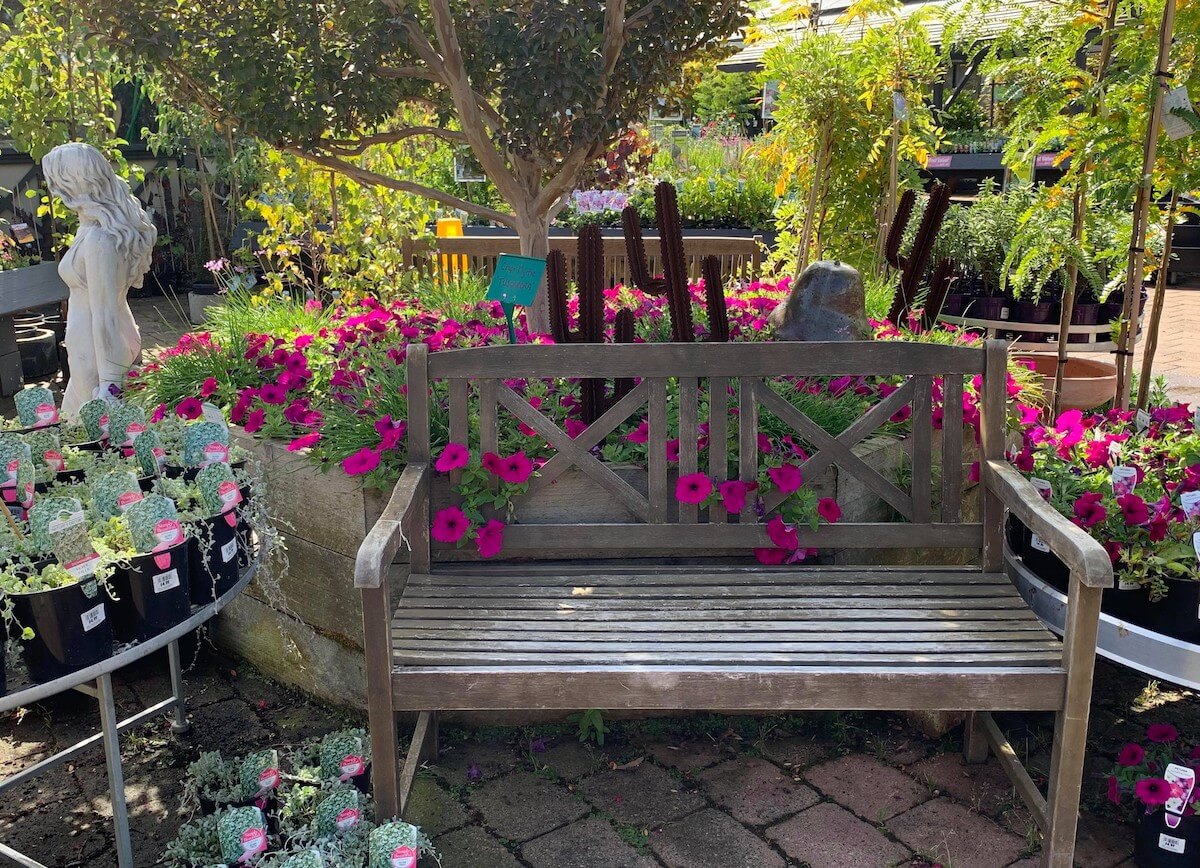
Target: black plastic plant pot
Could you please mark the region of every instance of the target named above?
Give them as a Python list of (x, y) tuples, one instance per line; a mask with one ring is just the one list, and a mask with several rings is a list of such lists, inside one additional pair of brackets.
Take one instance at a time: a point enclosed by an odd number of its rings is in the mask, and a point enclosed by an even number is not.
[(107, 446), (107, 437), (103, 439), (66, 444), (82, 451), (95, 452), (102, 452)]
[(969, 317), (988, 320), (999, 320), (1003, 318), (1004, 311), (1009, 305), (1009, 300), (1002, 296), (982, 297), (970, 301), (965, 309), (965, 315)]
[(1167, 825), (1165, 810), (1158, 810), (1153, 813), (1143, 815), (1139, 820), (1135, 836), (1134, 862), (1140, 868), (1196, 868), (1200, 863), (1200, 817), (1194, 816), (1183, 817), (1175, 829)]
[(152, 493), (154, 483), (158, 477), (151, 475), (138, 477), (138, 482), (140, 490), (144, 493)]
[[(1026, 302), (1018, 301), (1013, 304), (1011, 319), (1018, 327), (1020, 323), (1045, 324), (1056, 322), (1058, 318), (1059, 303), (1055, 302)], [(1018, 331), (1017, 336), (1028, 342), (1045, 343), (1051, 338), (1050, 332)]]
[(169, 478), (181, 478), (185, 481), (189, 482), (194, 481), (200, 469), (199, 467), (191, 467), (167, 463), (163, 469), (163, 474)]
[(965, 293), (948, 293), (945, 297), (941, 312), (942, 315), (951, 316), (961, 316), (965, 305), (967, 301), (967, 297)]
[(93, 579), (64, 587), (24, 594), (11, 594), (17, 623), (34, 630), (34, 638), (21, 642), (22, 655), (32, 679), (38, 683), (50, 681), (103, 661), (113, 654), (113, 632), (105, 593)]
[[(1159, 633), (1191, 643), (1200, 643), (1200, 582), (1187, 580), (1166, 579), (1167, 595), (1159, 601), (1149, 604), (1149, 612), (1146, 626)], [(1196, 864), (1200, 865), (1200, 856)]]
[(1046, 544), (1035, 535), (1030, 534), (1024, 557), (1027, 566), (1044, 581), (1060, 591), (1066, 591), (1068, 587), (1069, 569), (1063, 561), (1051, 552), (1046, 550)]
[[(226, 593), (237, 583), (239, 576), (239, 549), (236, 513), (228, 513), (199, 521), (200, 538), (190, 540), (188, 547), (192, 602), (202, 605), (210, 603)], [(231, 524), (226, 517), (231, 515), (234, 519)]]
[[(1072, 310), (1071, 325), (1095, 325), (1099, 323), (1102, 305), (1095, 303), (1077, 303)], [(1069, 335), (1068, 343), (1088, 343), (1089, 335)]]
[(85, 479), (86, 474), (86, 470), (82, 469), (76, 469), (74, 470), (61, 470), (56, 473), (57, 481), (61, 484), (67, 484), (81, 482)]
[(115, 638), (121, 642), (144, 641), (154, 637), (186, 620), (191, 610), (188, 546), (182, 543), (162, 552), (139, 555), (131, 559), (129, 569), (117, 569), (112, 580), (117, 599), (109, 605), (113, 614), (113, 630)]
[(1150, 602), (1148, 591), (1140, 586), (1124, 589), (1118, 586), (1104, 589), (1102, 596), (1102, 609), (1105, 613), (1129, 623), (1141, 626), (1148, 626), (1152, 618), (1152, 612), (1156, 604)]
[(1031, 533), (1021, 520), (1011, 513), (1007, 516), (1006, 527), (1006, 535), (1009, 546), (1014, 555), (1025, 557)]

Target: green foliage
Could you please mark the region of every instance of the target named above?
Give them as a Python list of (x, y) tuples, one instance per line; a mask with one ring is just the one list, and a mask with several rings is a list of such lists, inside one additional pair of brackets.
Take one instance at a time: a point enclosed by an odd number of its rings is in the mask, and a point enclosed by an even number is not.
[(578, 724), (578, 739), (582, 743), (594, 742), (598, 747), (603, 747), (606, 734), (610, 731), (604, 721), (602, 709), (590, 709), (570, 715), (568, 719)]
[(753, 118), (758, 114), (761, 89), (754, 74), (716, 71), (709, 69), (704, 73), (687, 102), (687, 106), (694, 118), (702, 123), (734, 119), (741, 123)]

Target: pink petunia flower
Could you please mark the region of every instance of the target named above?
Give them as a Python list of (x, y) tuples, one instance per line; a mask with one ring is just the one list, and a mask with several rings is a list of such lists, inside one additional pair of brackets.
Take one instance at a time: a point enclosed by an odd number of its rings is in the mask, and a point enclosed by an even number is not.
[(1117, 764), (1125, 767), (1133, 767), (1141, 764), (1145, 757), (1145, 750), (1138, 744), (1130, 742), (1126, 744), (1120, 752), (1117, 758)]
[(1136, 494), (1130, 493), (1119, 496), (1117, 500), (1126, 524), (1130, 526), (1138, 526), (1147, 523), (1150, 518), (1149, 508), (1143, 498)]
[(201, 402), (197, 397), (188, 397), (179, 402), (175, 408), (175, 412), (177, 416), (183, 419), (192, 420), (199, 418), (202, 414), (203, 410)]
[(478, 552), (482, 558), (492, 558), (499, 554), (503, 546), (503, 532), (506, 524), (498, 520), (492, 519), (479, 529), (475, 540)]
[(341, 464), (345, 473), (351, 476), (362, 475), (370, 472), (378, 466), (382, 456), (377, 450), (365, 447), (344, 459)]
[(458, 506), (450, 506), (436, 513), (431, 524), (431, 537), (438, 542), (447, 543), (456, 543), (466, 534), (470, 527), (470, 523), (467, 517)]
[(640, 444), (648, 442), (649, 435), (648, 432), (648, 421), (642, 420), (634, 431), (625, 435), (625, 438), (628, 442)]
[(321, 433), (314, 431), (292, 440), (288, 445), (287, 449), (291, 452), (296, 452), (304, 449), (313, 447), (319, 443), (322, 437)]
[(267, 383), (260, 390), (260, 397), (263, 402), (270, 405), (280, 405), (284, 404), (287, 398), (287, 388), (277, 383)]
[(730, 480), (721, 483), (717, 488), (722, 501), (722, 505), (729, 514), (739, 514), (745, 507), (746, 501), (749, 493), (757, 489), (757, 483), (748, 483), (737, 480)]
[(205, 379), (201, 385), (199, 393), (201, 397), (209, 397), (218, 389), (218, 383), (215, 377), (210, 376)]
[(565, 421), (565, 431), (569, 438), (575, 439), (587, 429), (587, 425), (582, 420), (574, 418), (567, 418)]
[(1179, 733), (1176, 727), (1170, 724), (1164, 723), (1157, 723), (1147, 726), (1146, 736), (1150, 741), (1163, 744), (1172, 743), (1178, 739)]
[(693, 504), (699, 504), (705, 501), (713, 491), (712, 481), (704, 473), (693, 473), (678, 478), (675, 495), (677, 500), (682, 503)]
[(783, 564), (790, 554), (788, 550), (780, 548), (763, 548), (754, 548), (754, 554), (759, 563), (766, 565), (778, 565)]
[(1138, 781), (1135, 786), (1135, 797), (1148, 807), (1154, 807), (1165, 804), (1170, 796), (1172, 786), (1163, 778), (1146, 778)]
[(165, 403), (160, 403), (154, 410), (150, 418), (150, 421), (156, 423), (162, 421), (166, 415), (167, 407)]
[(261, 429), (265, 420), (265, 412), (261, 407), (250, 412), (247, 417), (243, 426), (246, 432), (251, 434), (255, 433)]
[(1078, 523), (1083, 529), (1088, 529), (1106, 520), (1107, 516), (1107, 508), (1101, 503), (1103, 495), (1098, 492), (1086, 492), (1075, 501), (1073, 508)]
[(769, 468), (768, 475), (775, 487), (783, 494), (791, 494), (800, 488), (803, 484), (801, 471), (796, 465), (786, 464), (779, 467)]
[(496, 476), (500, 476), (503, 466), (503, 459), (497, 454), (493, 452), (484, 452), (481, 459), (481, 464), (484, 469)]
[(517, 485), (524, 484), (529, 478), (533, 469), (533, 463), (523, 451), (520, 451), (502, 460), (498, 469), (497, 474), (501, 480), (509, 484)]
[(796, 528), (785, 523), (780, 515), (773, 515), (767, 524), (766, 529), (769, 538), (775, 546), (792, 551), (798, 548), (798, 534)]
[(447, 444), (435, 462), (435, 469), (441, 473), (448, 473), (454, 470), (467, 467), (469, 463), (469, 452), (466, 446), (452, 442)]
[(839, 505), (835, 499), (826, 497), (819, 500), (817, 506), (817, 512), (828, 523), (836, 523), (842, 516), (842, 511)]

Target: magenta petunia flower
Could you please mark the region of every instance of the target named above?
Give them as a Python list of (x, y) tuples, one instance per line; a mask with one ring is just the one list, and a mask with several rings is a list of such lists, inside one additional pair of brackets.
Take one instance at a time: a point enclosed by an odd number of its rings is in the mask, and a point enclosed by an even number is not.
[(1134, 526), (1142, 525), (1148, 522), (1150, 518), (1148, 506), (1142, 497), (1133, 493), (1129, 493), (1118, 496), (1117, 501), (1127, 525)]
[(484, 469), (496, 476), (500, 476), (503, 466), (503, 459), (497, 454), (493, 452), (484, 452), (481, 459), (481, 464)]
[(1151, 741), (1164, 744), (1173, 742), (1178, 739), (1179, 733), (1176, 727), (1170, 724), (1164, 723), (1157, 723), (1147, 726), (1146, 737)]
[(201, 402), (197, 397), (188, 397), (179, 402), (175, 408), (175, 412), (178, 417), (188, 420), (193, 420), (199, 418), (202, 414), (203, 410)]
[(569, 438), (575, 439), (586, 430), (588, 426), (582, 420), (574, 418), (567, 418), (565, 421), (565, 432)]
[(800, 488), (803, 484), (801, 471), (796, 465), (786, 464), (779, 467), (768, 468), (768, 475), (775, 487), (783, 494), (791, 494)]
[(1114, 776), (1109, 776), (1107, 781), (1108, 787), (1108, 798), (1113, 805), (1120, 805), (1121, 790), (1119, 780)]
[(640, 444), (648, 442), (649, 437), (648, 430), (648, 421), (642, 420), (634, 431), (625, 435), (625, 438), (628, 442)]
[(798, 548), (798, 536), (796, 528), (785, 523), (780, 515), (775, 515), (767, 522), (766, 529), (768, 536), (773, 544), (780, 548), (792, 551)]
[(1139, 744), (1130, 742), (1126, 744), (1120, 752), (1117, 758), (1117, 763), (1124, 767), (1130, 767), (1140, 765), (1143, 761), (1145, 757), (1145, 750)]
[(503, 545), (503, 532), (506, 524), (498, 520), (492, 519), (479, 529), (475, 542), (480, 556), (484, 558), (492, 558), (499, 554)]
[(466, 446), (452, 442), (447, 444), (435, 462), (435, 469), (441, 473), (448, 473), (454, 470), (467, 467), (469, 463), (469, 452)]
[(458, 506), (450, 506), (436, 513), (431, 524), (431, 535), (434, 540), (444, 543), (456, 543), (466, 534), (470, 527), (470, 523), (467, 517)]
[(200, 397), (209, 397), (218, 389), (218, 383), (216, 378), (210, 376), (204, 380), (200, 388)]
[(150, 417), (150, 421), (156, 423), (162, 421), (166, 415), (167, 408), (165, 403), (160, 403), (155, 409)]
[(374, 449), (365, 447), (344, 459), (341, 464), (345, 473), (352, 476), (361, 475), (371, 472), (379, 465), (381, 458), (380, 453)]
[(292, 440), (288, 445), (287, 449), (291, 452), (299, 451), (307, 448), (311, 448), (319, 443), (322, 437), (321, 433), (315, 431)]
[(727, 512), (733, 514), (740, 513), (744, 508), (749, 493), (757, 488), (757, 483), (748, 483), (737, 480), (730, 480), (721, 483), (717, 488), (722, 501), (723, 506)]
[(1075, 501), (1073, 508), (1078, 524), (1087, 530), (1106, 520), (1107, 516), (1107, 509), (1102, 503), (1103, 495), (1098, 492), (1086, 492)]
[(1165, 804), (1171, 794), (1171, 785), (1163, 778), (1146, 778), (1138, 781), (1135, 786), (1135, 797), (1148, 807), (1155, 807)]
[(524, 484), (529, 478), (533, 469), (533, 463), (522, 450), (502, 460), (497, 474), (505, 483), (517, 485)]
[(260, 397), (263, 402), (270, 405), (283, 405), (287, 399), (287, 388), (277, 383), (268, 383), (261, 387), (260, 392)]
[(678, 478), (675, 495), (679, 502), (690, 504), (699, 504), (705, 501), (713, 491), (712, 481), (704, 473), (693, 473)]
[(842, 516), (842, 511), (839, 505), (835, 499), (826, 497), (819, 500), (817, 506), (817, 513), (828, 523), (836, 523)]
[(784, 563), (788, 558), (790, 553), (788, 550), (780, 548), (763, 548), (754, 548), (754, 554), (759, 563), (766, 565), (779, 565)]
[(250, 412), (247, 416), (243, 427), (247, 433), (255, 433), (261, 429), (265, 420), (265, 412), (261, 407)]

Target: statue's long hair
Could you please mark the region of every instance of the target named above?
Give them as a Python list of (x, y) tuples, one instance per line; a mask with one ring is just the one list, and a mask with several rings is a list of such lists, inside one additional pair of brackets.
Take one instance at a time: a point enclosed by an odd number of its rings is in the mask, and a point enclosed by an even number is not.
[(88, 144), (75, 142), (57, 146), (43, 157), (42, 166), (49, 188), (69, 209), (77, 211), (81, 204), (98, 213), (98, 228), (114, 238), (118, 251), (129, 265), (128, 282), (130, 286), (141, 287), (144, 275), (150, 268), (157, 231), (138, 199), (133, 196), (127, 183), (116, 175), (111, 165), (98, 150)]

